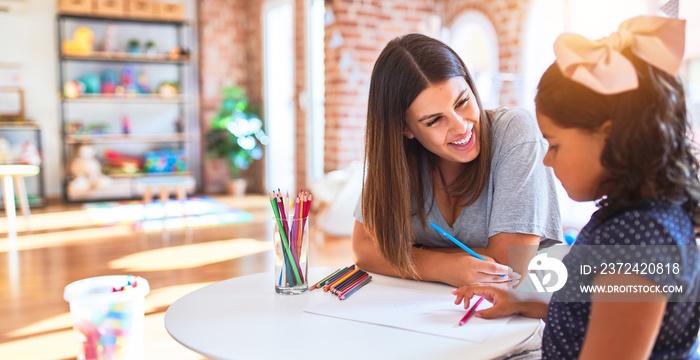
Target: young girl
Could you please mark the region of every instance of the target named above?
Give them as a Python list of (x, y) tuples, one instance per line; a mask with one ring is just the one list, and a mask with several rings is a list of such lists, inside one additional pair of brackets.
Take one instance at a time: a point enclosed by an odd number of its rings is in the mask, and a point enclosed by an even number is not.
[[(571, 198), (578, 201), (598, 200), (599, 209), (581, 231), (574, 245), (564, 259), (568, 274), (566, 285), (554, 293), (548, 305), (531, 294), (488, 285), (466, 286), (455, 290), (457, 304), (477, 294), (494, 303), (493, 308), (475, 314), (484, 318), (516, 314), (544, 319), (547, 323), (542, 342), (543, 358), (549, 359), (697, 359), (698, 327), (700, 323), (700, 304), (697, 297), (700, 272), (694, 227), (700, 225), (698, 164), (686, 135), (690, 132), (683, 88), (676, 76), (682, 58), (684, 42), (684, 20), (639, 16), (623, 23), (618, 32), (596, 43), (572, 34), (561, 35), (555, 43), (556, 60), (542, 76), (535, 101), (539, 127), (550, 146), (543, 163), (552, 168)], [(603, 286), (591, 294), (582, 289), (588, 285)], [(583, 271), (582, 265), (591, 266), (593, 271)], [(676, 286), (676, 292), (669, 290), (668, 285)]]
[[(508, 273), (508, 265), (521, 272), (534, 253), (508, 259), (507, 249), (512, 245), (539, 245), (542, 239), (562, 239), (553, 174), (541, 164), (547, 145), (538, 133), (535, 120), (524, 111), (503, 108), (491, 111), (482, 108), (472, 77), (458, 55), (442, 42), (420, 34), (409, 34), (390, 41), (376, 61), (371, 78), (365, 144), (366, 178), (360, 203), (355, 212), (356, 222), (352, 238), (356, 264), (366, 270), (387, 275), (442, 282), (458, 286), (473, 282), (501, 282), (510, 279), (498, 275)], [(458, 248), (430, 227), (428, 222), (433, 222), (476, 251), (497, 261), (480, 261)]]

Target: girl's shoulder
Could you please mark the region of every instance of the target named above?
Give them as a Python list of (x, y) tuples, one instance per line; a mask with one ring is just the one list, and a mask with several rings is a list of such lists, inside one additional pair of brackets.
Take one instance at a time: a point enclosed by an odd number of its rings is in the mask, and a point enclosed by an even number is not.
[(580, 235), (584, 243), (591, 245), (609, 245), (616, 244), (625, 245), (634, 244), (657, 245), (682, 245), (695, 244), (695, 230), (689, 215), (679, 204), (675, 204), (665, 201), (653, 201), (643, 206), (626, 209), (603, 219), (596, 213), (592, 216), (591, 220), (582, 230)]

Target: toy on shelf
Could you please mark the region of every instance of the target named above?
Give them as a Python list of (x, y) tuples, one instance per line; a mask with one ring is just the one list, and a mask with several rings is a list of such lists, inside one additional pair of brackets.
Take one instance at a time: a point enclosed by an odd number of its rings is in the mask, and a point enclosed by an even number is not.
[(89, 55), (92, 53), (94, 45), (94, 36), (92, 31), (89, 27), (81, 26), (75, 29), (72, 39), (65, 39), (62, 44), (62, 52), (66, 55), (79, 55), (84, 56)]
[(121, 79), (121, 86), (123, 87), (124, 93), (128, 94), (132, 94), (137, 93), (136, 80), (135, 70), (132, 65), (128, 65), (123, 68), (120, 79)]
[(126, 135), (130, 134), (130, 127), (131, 127), (130, 123), (130, 119), (128, 115), (124, 115), (122, 118), (122, 132), (125, 136)]
[(39, 166), (42, 162), (41, 154), (39, 152), (36, 143), (32, 141), (23, 141), (16, 151), (17, 156), (16, 157), (18, 162), (22, 164), (26, 164)]
[(0, 164), (7, 164), (12, 162), (12, 156), (11, 147), (9, 142), (7, 139), (0, 137)]
[(93, 73), (87, 73), (78, 80), (84, 84), (84, 94), (99, 94), (101, 91), (101, 82), (100, 78), (97, 74)]
[(180, 172), (187, 171), (187, 164), (185, 154), (183, 150), (159, 150), (155, 151), (149, 151), (145, 153), (144, 167), (144, 171), (148, 173), (161, 173)]
[(104, 38), (102, 45), (102, 51), (110, 53), (114, 53), (120, 51), (117, 42), (117, 36), (116, 29), (115, 25), (110, 23), (105, 26)]
[(86, 131), (85, 130), (84, 124), (80, 121), (70, 121), (72, 122), (67, 122), (65, 125), (65, 130), (66, 134), (75, 135), (82, 134)]
[(82, 192), (107, 187), (111, 184), (112, 180), (103, 174), (101, 169), (101, 165), (96, 156), (96, 151), (92, 145), (81, 145), (77, 152), (77, 156), (73, 158), (70, 164), (70, 169), (71, 179), (69, 183), (69, 187), (72, 192)]
[(117, 86), (119, 82), (119, 75), (115, 70), (111, 69), (106, 69), (101, 72), (101, 94), (114, 94)]
[(149, 94), (151, 91), (149, 83), (147, 74), (144, 72), (140, 72), (138, 75), (136, 85), (138, 89), (138, 92), (144, 94)]
[(72, 99), (80, 97), (84, 90), (84, 83), (77, 81), (68, 81), (64, 83), (63, 89), (63, 93), (65, 98)]
[(167, 55), (169, 59), (174, 60), (189, 58), (190, 51), (179, 46), (176, 46), (169, 51)]
[(157, 88), (157, 92), (160, 96), (165, 97), (172, 97), (176, 95), (177, 95), (178, 91), (177, 87), (174, 83), (170, 82), (162, 82)]
[(85, 128), (85, 132), (88, 134), (93, 135), (104, 135), (109, 134), (112, 132), (110, 128), (110, 124), (105, 122), (92, 122)]
[(123, 154), (113, 150), (106, 150), (104, 153), (105, 161), (106, 159), (108, 171), (112, 174), (133, 174), (138, 173), (142, 166), (142, 159), (136, 157)]

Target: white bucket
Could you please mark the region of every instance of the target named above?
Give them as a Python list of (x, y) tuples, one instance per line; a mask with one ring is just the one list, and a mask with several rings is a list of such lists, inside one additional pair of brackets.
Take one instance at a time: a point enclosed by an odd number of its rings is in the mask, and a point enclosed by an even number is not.
[(103, 360), (110, 359), (143, 359), (144, 304), (146, 295), (150, 292), (149, 282), (145, 279), (140, 277), (121, 275), (88, 278), (72, 282), (64, 288), (64, 299), (69, 302), (74, 329), (79, 335), (82, 341), (82, 349), (79, 353), (78, 359), (90, 360), (95, 359)]

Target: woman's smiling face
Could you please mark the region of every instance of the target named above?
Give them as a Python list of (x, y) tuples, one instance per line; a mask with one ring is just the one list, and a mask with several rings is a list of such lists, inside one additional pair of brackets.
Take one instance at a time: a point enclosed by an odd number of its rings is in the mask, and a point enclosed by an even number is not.
[(427, 149), (445, 161), (455, 163), (467, 163), (473, 161), (478, 155), (480, 150), (479, 133), (480, 109), (470, 87), (463, 77), (455, 77), (448, 80), (431, 85), (420, 93), (409, 107), (406, 114), (406, 124), (404, 130), (404, 135), (409, 138), (415, 138)]

